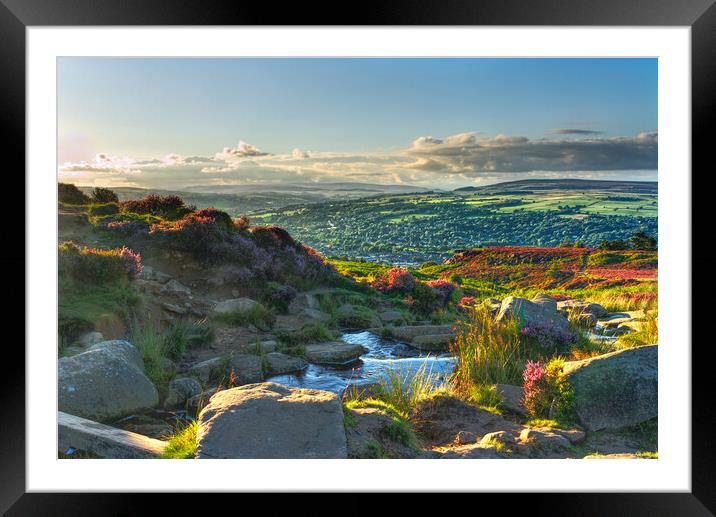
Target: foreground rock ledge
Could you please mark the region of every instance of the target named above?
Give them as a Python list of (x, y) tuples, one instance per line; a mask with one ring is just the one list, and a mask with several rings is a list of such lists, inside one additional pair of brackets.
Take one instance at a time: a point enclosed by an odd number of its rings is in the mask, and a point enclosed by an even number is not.
[(574, 388), (576, 411), (582, 424), (589, 430), (616, 429), (637, 424), (657, 416), (658, 404), (658, 346), (652, 345), (627, 349), (579, 361), (565, 363), (564, 372)]
[(266, 382), (238, 387), (216, 393), (199, 415), (199, 427), (197, 435), (197, 458), (249, 458), (258, 459), (271, 458), (294, 459), (330, 458), (347, 458), (346, 436), (344, 427), (342, 406), (336, 394), (319, 390), (286, 387), (275, 383)]
[(59, 380), (58, 391), (58, 406), (60, 411), (97, 421), (106, 421), (123, 416), (144, 408), (155, 407), (158, 403), (158, 394), (156, 389), (144, 373), (144, 365), (138, 350), (127, 341), (106, 341), (94, 345), (85, 352), (71, 357), (59, 358), (58, 369)]

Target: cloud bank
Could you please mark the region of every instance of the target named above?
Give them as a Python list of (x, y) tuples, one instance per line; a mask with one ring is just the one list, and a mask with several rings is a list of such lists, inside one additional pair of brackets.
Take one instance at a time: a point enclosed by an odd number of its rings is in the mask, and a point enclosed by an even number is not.
[(534, 139), (518, 136), (497, 135), (493, 137), (479, 136), (475, 133), (464, 133), (438, 138), (430, 136), (418, 137), (406, 148), (370, 153), (310, 152), (296, 148), (285, 154), (272, 154), (241, 140), (236, 148), (226, 147), (212, 156), (170, 154), (161, 158), (138, 159), (101, 152), (89, 161), (69, 162), (58, 166), (60, 180), (86, 185), (129, 186), (178, 189), (193, 186), (287, 183), (354, 182), (392, 184), (401, 183), (440, 188), (451, 188), (462, 185), (491, 183), (531, 177), (581, 177), (588, 178), (641, 177), (654, 180), (657, 167), (658, 134), (654, 132), (622, 137), (597, 138), (598, 132), (589, 130), (559, 129), (551, 132), (556, 135), (578, 135), (582, 138), (552, 138)]

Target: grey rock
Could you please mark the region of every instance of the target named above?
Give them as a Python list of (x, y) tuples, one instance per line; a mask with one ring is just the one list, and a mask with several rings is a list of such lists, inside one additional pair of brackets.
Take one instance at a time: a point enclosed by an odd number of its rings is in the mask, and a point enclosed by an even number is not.
[(450, 333), (446, 334), (432, 334), (416, 336), (411, 342), (412, 345), (421, 350), (426, 351), (444, 351), (448, 349), (448, 345), (454, 337), (454, 333)]
[(317, 309), (311, 308), (306, 308), (301, 311), (302, 315), (309, 319), (314, 319), (323, 322), (327, 322), (331, 320), (331, 316), (324, 312)]
[(616, 429), (637, 424), (657, 416), (658, 406), (658, 346), (650, 345), (623, 350), (579, 361), (566, 362), (563, 370), (574, 391), (576, 412), (583, 425), (590, 431), (605, 429)]
[(216, 304), (213, 310), (218, 314), (223, 314), (237, 312), (247, 312), (261, 306), (261, 304), (249, 298), (235, 298), (222, 301)]
[(342, 342), (325, 342), (327, 343), (310, 344), (305, 347), (307, 357), (311, 363), (322, 364), (333, 364), (335, 365), (348, 364), (356, 360), (367, 351), (363, 346), (355, 344), (350, 344)]
[(94, 331), (92, 332), (88, 332), (84, 334), (79, 337), (78, 342), (81, 346), (87, 347), (98, 343), (104, 341), (104, 335), (100, 332)]
[(196, 380), (192, 378), (178, 378), (171, 381), (168, 386), (166, 398), (164, 402), (164, 408), (172, 408), (184, 406), (188, 399), (201, 393), (202, 389), (201, 384)]
[(162, 288), (161, 291), (166, 293), (185, 294), (191, 294), (191, 290), (176, 280), (172, 279), (167, 282)]
[(522, 387), (518, 386), (503, 384), (496, 384), (496, 392), (503, 398), (503, 404), (505, 408), (515, 413), (522, 414), (526, 414), (527, 411), (523, 403), (524, 391)]
[(395, 324), (404, 321), (403, 315), (400, 311), (389, 310), (379, 313), (379, 318), (383, 324), (391, 323)]
[(455, 334), (452, 325), (405, 325), (407, 326), (394, 327), (392, 330), (392, 334), (396, 339), (409, 342), (414, 340), (417, 336), (436, 335), (440, 335)]
[(496, 322), (505, 322), (513, 318), (517, 320), (518, 324), (522, 327), (530, 325), (540, 325), (551, 326), (558, 330), (568, 330), (569, 324), (566, 318), (557, 312), (556, 307), (556, 301), (554, 304), (542, 299), (541, 303), (535, 303), (520, 297), (508, 296), (502, 302), (501, 307), (496, 318)]
[(277, 352), (267, 353), (265, 357), (270, 375), (276, 375), (303, 370), (307, 367), (307, 362), (301, 358)]
[(58, 366), (59, 382), (58, 403), (60, 411), (92, 420), (105, 421), (121, 417), (141, 409), (156, 406), (158, 402), (158, 393), (151, 381), (145, 376), (143, 362), (139, 353), (135, 347), (126, 341), (106, 341), (94, 345), (85, 352), (71, 357), (60, 358)]
[(197, 434), (197, 458), (267, 458), (296, 459), (325, 458), (348, 458), (342, 406), (336, 394), (324, 391), (286, 387), (268, 382), (229, 389), (216, 393), (199, 415), (199, 428)]

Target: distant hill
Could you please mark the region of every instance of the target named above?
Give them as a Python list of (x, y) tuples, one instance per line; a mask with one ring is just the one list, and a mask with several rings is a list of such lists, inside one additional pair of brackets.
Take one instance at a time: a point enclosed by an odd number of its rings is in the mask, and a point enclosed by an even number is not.
[[(134, 187), (113, 187), (120, 200), (139, 199), (151, 194), (160, 195), (179, 195), (189, 204), (194, 205), (198, 208), (213, 207), (226, 211), (234, 216), (253, 213), (257, 211), (276, 209), (292, 205), (306, 205), (328, 201), (356, 199), (369, 196), (432, 192), (427, 188), (405, 185), (386, 185), (344, 182), (340, 183), (318, 183), (314, 185), (290, 184), (265, 184), (220, 186), (214, 185), (185, 187), (181, 190), (157, 189), (150, 189)], [(78, 187), (86, 194), (90, 194), (94, 187)]]
[(602, 191), (637, 194), (658, 194), (658, 182), (652, 182), (595, 180), (567, 179), (550, 180), (546, 179), (534, 179), (505, 182), (484, 186), (457, 188), (454, 192), (467, 192), (491, 195), (500, 194), (528, 194), (537, 191), (559, 190), (580, 191)]

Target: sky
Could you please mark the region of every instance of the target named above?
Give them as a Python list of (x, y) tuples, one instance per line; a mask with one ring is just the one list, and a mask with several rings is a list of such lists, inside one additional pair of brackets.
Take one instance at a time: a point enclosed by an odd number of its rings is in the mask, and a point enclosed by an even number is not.
[(359, 182), (452, 188), (531, 178), (561, 178), (657, 180), (657, 59), (450, 59), (373, 59), (243, 58), (229, 59), (73, 58), (58, 59), (58, 172), (60, 180), (81, 185), (126, 186), (174, 189), (191, 187), (254, 184)]

